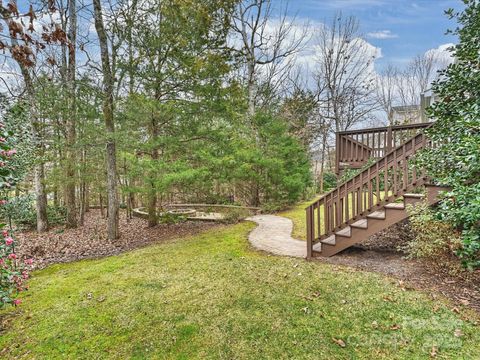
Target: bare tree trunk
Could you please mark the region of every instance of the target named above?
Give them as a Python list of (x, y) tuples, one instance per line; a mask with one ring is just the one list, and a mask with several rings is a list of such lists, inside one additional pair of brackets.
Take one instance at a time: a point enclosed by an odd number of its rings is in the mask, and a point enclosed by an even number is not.
[(107, 184), (108, 206), (108, 223), (107, 227), (109, 240), (115, 240), (120, 236), (119, 231), (119, 216), (117, 190), (116, 171), (116, 156), (115, 127), (113, 113), (113, 84), (114, 80), (112, 75), (111, 68), (107, 35), (103, 23), (101, 3), (100, 0), (93, 0), (95, 25), (99, 40), (102, 65), (104, 92), (103, 113), (106, 129), (106, 142)]
[(66, 168), (65, 200), (67, 212), (66, 219), (66, 228), (77, 228), (77, 215), (75, 189), (75, 172), (76, 154), (75, 150), (76, 134), (76, 87), (75, 83), (76, 67), (76, 31), (77, 23), (76, 0), (68, 0), (69, 18), (69, 26), (68, 37), (70, 43), (68, 47), (67, 85), (68, 99), (68, 114), (66, 124), (67, 141), (66, 152), (67, 159)]
[(100, 193), (99, 195), (99, 199), (100, 207), (101, 217), (104, 218), (104, 210), (103, 201), (103, 197)]
[(47, 202), (47, 198), (44, 183), (45, 174), (44, 173), (44, 166), (43, 162), (35, 165), (34, 172), (34, 177), (36, 196), (36, 203), (37, 225), (37, 232), (44, 232), (48, 230)]
[(87, 185), (85, 180), (86, 166), (86, 151), (87, 150), (83, 149), (81, 154), (82, 174), (83, 176), (81, 177), (80, 186), (80, 225), (83, 226), (84, 224), (85, 216), (85, 212), (86, 214), (88, 208), (87, 199)]

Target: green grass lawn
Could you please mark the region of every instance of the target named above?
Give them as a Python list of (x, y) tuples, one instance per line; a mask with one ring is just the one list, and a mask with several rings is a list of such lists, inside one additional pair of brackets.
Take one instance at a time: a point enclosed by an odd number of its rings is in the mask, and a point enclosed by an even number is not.
[(24, 295), (24, 302), (17, 310), (7, 309), (0, 313), (7, 328), (0, 333), (0, 358), (58, 359), (128, 359), (424, 359), (429, 357), (434, 346), (438, 359), (480, 359), (480, 331), (473, 323), (475, 316), (466, 310), (452, 311), (452, 305), (441, 300), (432, 300), (427, 294), (403, 289), (396, 281), (379, 275), (315, 262), (270, 256), (251, 250), (246, 239), (248, 233), (254, 226), (251, 222), (211, 230), (199, 235), (145, 248), (114, 257), (53, 266), (34, 273), (29, 292)]
[[(281, 212), (277, 215), (283, 216), (289, 218), (293, 221), (293, 227), (292, 236), (297, 239), (306, 240), (306, 213), (305, 208), (315, 201), (315, 199), (295, 205), (287, 210)], [(323, 206), (321, 209), (323, 210)]]

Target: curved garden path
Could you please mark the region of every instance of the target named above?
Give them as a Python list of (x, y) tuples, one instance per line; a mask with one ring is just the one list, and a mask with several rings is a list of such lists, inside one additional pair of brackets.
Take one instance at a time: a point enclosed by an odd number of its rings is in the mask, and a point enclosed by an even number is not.
[(306, 258), (306, 245), (305, 241), (298, 240), (291, 237), (293, 226), (292, 220), (283, 217), (272, 215), (257, 215), (245, 219), (247, 220), (255, 222), (259, 225), (249, 234), (248, 239), (254, 248), (261, 250), (277, 255)]

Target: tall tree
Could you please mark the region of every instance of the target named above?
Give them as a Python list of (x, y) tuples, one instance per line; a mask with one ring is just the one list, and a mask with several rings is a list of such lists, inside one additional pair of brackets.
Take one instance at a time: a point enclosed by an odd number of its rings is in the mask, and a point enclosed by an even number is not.
[(359, 31), (359, 23), (357, 19), (351, 16), (345, 18), (339, 13), (333, 19), (330, 25), (317, 28), (316, 38), (318, 42), (319, 55), (315, 66), (316, 91), (320, 109), (324, 117), (332, 119), (335, 132), (346, 130), (366, 119), (377, 109), (374, 81), (375, 81), (373, 64), (376, 57), (375, 49), (361, 38)]
[(275, 87), (272, 82), (281, 80), (281, 72), (289, 68), (289, 59), (301, 49), (306, 37), (306, 28), (297, 28), (294, 19), (287, 19), (287, 10), (283, 10), (278, 18), (274, 19), (274, 10), (271, 0), (245, 0), (239, 2), (232, 23), (232, 28), (237, 37), (240, 44), (239, 49), (239, 54), (246, 68), (246, 79), (248, 106), (247, 114), (250, 118), (254, 116), (256, 107), (259, 101), (259, 81), (263, 80), (268, 82), (269, 88)]
[[(32, 128), (32, 137), (36, 147), (36, 153), (37, 159), (34, 168), (34, 178), (36, 198), (36, 212), (37, 232), (43, 232), (48, 230), (47, 203), (47, 195), (45, 187), (45, 183), (44, 144), (42, 130), (42, 125), (37, 113), (37, 109), (36, 92), (34, 86), (33, 71), (35, 64), (35, 56), (31, 46), (36, 45), (38, 49), (45, 46), (38, 41), (35, 42), (31, 35), (27, 34), (22, 23), (21, 16), (18, 10), (16, 2), (11, 2), (5, 7), (0, 3), (0, 16), (5, 25), (8, 30), (6, 37), (11, 43), (5, 43), (0, 40), (0, 47), (4, 49), (8, 49), (19, 68), (24, 84), (26, 96), (28, 100)], [(30, 19), (30, 24), (29, 28), (30, 32), (34, 32), (33, 21), (37, 17), (31, 5), (28, 14), (23, 15)], [(58, 40), (63, 42), (63, 34), (56, 34), (53, 38), (46, 27), (45, 37), (49, 37), (53, 41)]]
[(108, 39), (104, 24), (102, 8), (100, 0), (93, 0), (95, 28), (98, 36), (102, 66), (104, 98), (103, 101), (103, 116), (105, 124), (106, 134), (106, 154), (107, 176), (108, 215), (107, 230), (109, 240), (115, 240), (120, 236), (119, 229), (119, 209), (117, 189), (117, 177), (115, 127), (114, 116), (114, 79), (112, 73), (110, 60)]
[(384, 112), (387, 118), (388, 125), (393, 125), (393, 107), (398, 101), (398, 96), (399, 96), (397, 88), (398, 82), (398, 77), (400, 76), (398, 68), (390, 64), (378, 74), (376, 79), (377, 83), (376, 85), (377, 91), (377, 98), (379, 105)]
[(65, 196), (65, 202), (67, 211), (66, 222), (67, 228), (73, 228), (77, 226), (76, 193), (75, 188), (76, 144), (76, 119), (77, 115), (76, 100), (76, 45), (77, 23), (77, 15), (76, 0), (68, 0), (69, 25), (68, 34), (68, 55), (67, 76), (68, 110), (66, 122), (67, 133), (66, 142), (67, 140), (66, 155), (66, 173)]

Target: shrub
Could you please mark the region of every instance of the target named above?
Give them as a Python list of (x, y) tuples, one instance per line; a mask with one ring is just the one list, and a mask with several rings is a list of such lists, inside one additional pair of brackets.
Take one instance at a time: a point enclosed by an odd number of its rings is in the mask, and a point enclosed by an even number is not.
[[(25, 281), (28, 279), (28, 272), (24, 265), (20, 263), (15, 252), (13, 236), (7, 230), (2, 230), (0, 238), (0, 309), (8, 304), (18, 305), (21, 301), (17, 299), (18, 293), (26, 289)], [(15, 173), (16, 164), (12, 158), (16, 154), (16, 150), (12, 148), (11, 137), (11, 133), (5, 130), (3, 124), (0, 122), (0, 189), (7, 192), (12, 189), (18, 179)], [(0, 209), (3, 209), (8, 204), (4, 199), (0, 203)], [(5, 224), (0, 224), (0, 229), (4, 229)], [(26, 260), (29, 265), (31, 260)]]
[(237, 223), (249, 215), (249, 210), (245, 209), (230, 209), (225, 212), (222, 222), (228, 224), (233, 224)]
[(28, 271), (27, 267), (33, 263), (31, 259), (20, 261), (15, 253), (14, 240), (6, 230), (3, 230), (1, 234), (0, 247), (0, 308), (2, 308), (8, 304), (18, 305), (20, 301), (17, 297), (19, 293), (27, 289), (25, 282), (29, 277)]
[(452, 224), (447, 221), (442, 221), (438, 216), (436, 212), (425, 203), (421, 203), (414, 206), (410, 205), (406, 208), (410, 215), (409, 219), (412, 239), (400, 249), (405, 251), (410, 258), (421, 258), (433, 260), (449, 257), (461, 248), (461, 241), (459, 232), (455, 230)]
[(5, 204), (0, 209), (0, 213), (3, 220), (15, 225), (19, 227), (34, 227), (36, 223), (36, 215), (34, 205), (34, 199), (32, 195), (25, 195), (12, 198)]
[[(34, 204), (34, 199), (33, 195), (29, 194), (24, 196), (13, 197), (0, 208), (0, 215), (2, 219), (22, 229), (31, 229), (36, 227), (36, 210)], [(55, 225), (58, 224), (64, 224), (66, 217), (66, 207), (50, 205), (47, 208), (47, 213), (49, 224)]]
[(452, 9), (447, 12), (451, 18), (456, 18), (460, 26), (453, 32), (459, 37), (459, 43), (452, 48), (453, 56), (456, 61), (443, 71), (432, 87), (436, 100), (429, 110), (429, 117), (436, 120), (436, 124), (427, 130), (428, 137), (436, 146), (423, 150), (419, 157), (419, 166), (425, 168), (430, 177), (440, 184), (452, 186), (452, 190), (439, 208), (439, 215), (461, 231), (463, 246), (457, 252), (466, 267), (473, 268), (480, 267), (480, 110), (479, 102), (480, 94), (480, 73), (478, 69), (480, 49), (479, 35), (480, 31), (480, 3), (475, 0), (465, 0), (466, 8), (462, 11), (457, 13)]
[(323, 175), (323, 181), (324, 191), (327, 192), (333, 189), (337, 186), (337, 177), (335, 173), (329, 172), (325, 172)]
[(161, 224), (170, 224), (168, 225), (177, 224), (183, 222), (187, 220), (186, 216), (178, 214), (174, 214), (169, 212), (166, 212), (161, 214), (158, 218), (158, 222)]

